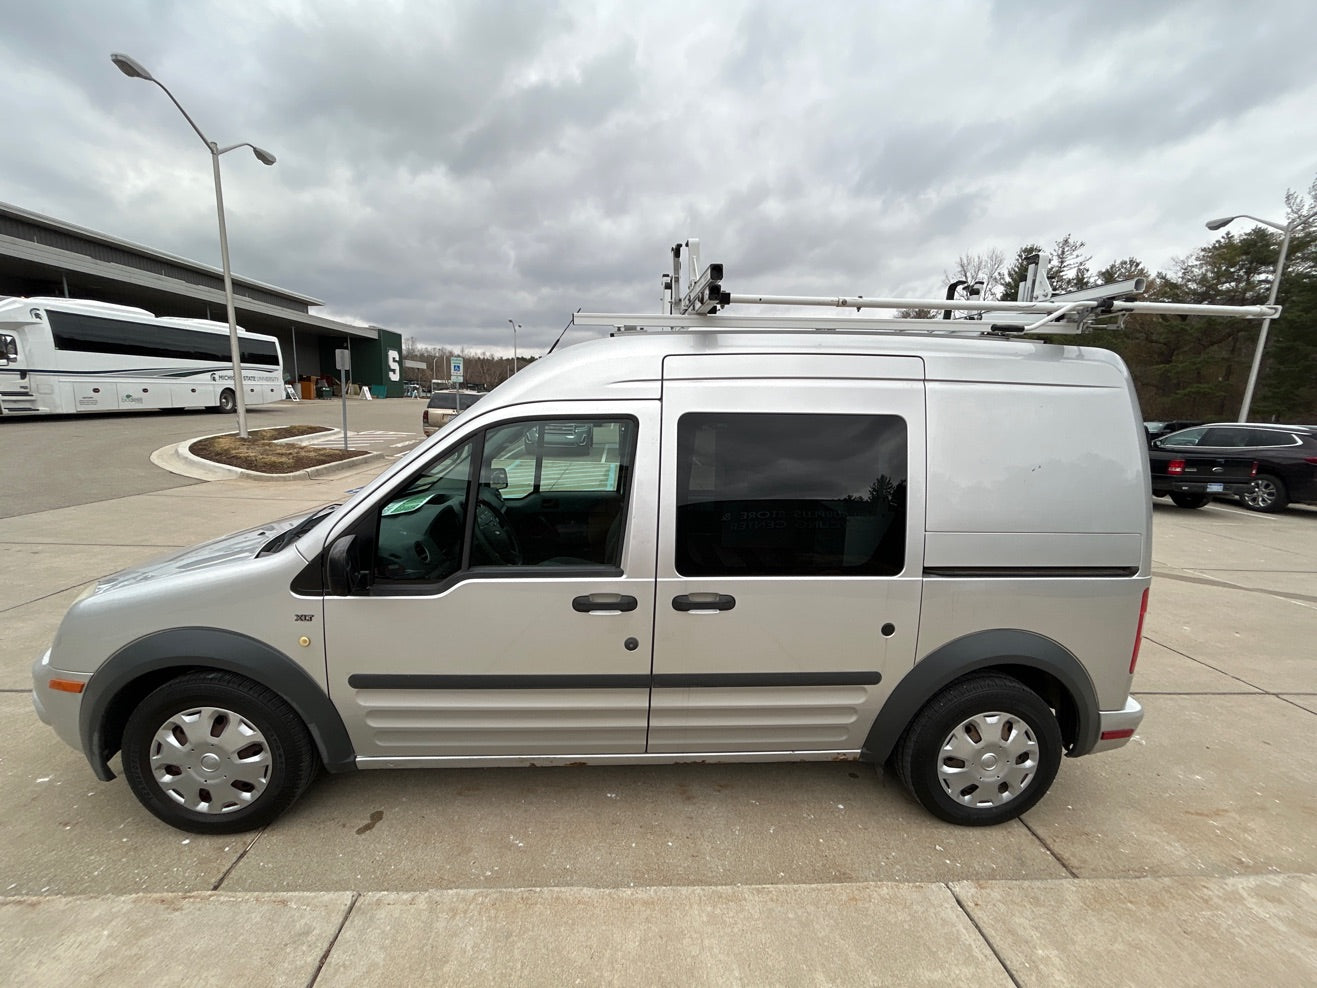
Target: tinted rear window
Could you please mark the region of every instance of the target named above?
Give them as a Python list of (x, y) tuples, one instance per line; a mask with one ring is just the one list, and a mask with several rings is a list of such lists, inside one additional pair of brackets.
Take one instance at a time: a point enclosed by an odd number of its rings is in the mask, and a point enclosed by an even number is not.
[(849, 576), (895, 575), (903, 570), (906, 520), (907, 444), (905, 420), (893, 415), (771, 414), (684, 414), (679, 421), (676, 568), (684, 576), (842, 575)]

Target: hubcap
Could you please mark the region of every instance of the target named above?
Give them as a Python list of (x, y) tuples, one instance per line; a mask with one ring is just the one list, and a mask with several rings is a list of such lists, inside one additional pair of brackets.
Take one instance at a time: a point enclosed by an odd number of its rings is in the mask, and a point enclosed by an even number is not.
[(1274, 485), (1266, 481), (1256, 479), (1244, 497), (1245, 503), (1254, 508), (1267, 508), (1274, 502), (1277, 493)]
[(166, 795), (182, 806), (199, 813), (216, 814), (231, 812), (253, 803), (264, 792), (272, 771), (272, 758), (267, 740), (252, 723), (233, 711), (214, 707), (200, 707), (179, 712), (164, 722), (156, 732), (151, 744), (150, 761), (152, 774)]
[(952, 798), (968, 807), (992, 807), (1006, 803), (1026, 789), (1036, 774), (1039, 763), (1039, 746), (1033, 729), (1017, 715), (995, 711), (975, 715), (965, 720), (948, 735), (939, 753), (938, 776), (943, 788)]

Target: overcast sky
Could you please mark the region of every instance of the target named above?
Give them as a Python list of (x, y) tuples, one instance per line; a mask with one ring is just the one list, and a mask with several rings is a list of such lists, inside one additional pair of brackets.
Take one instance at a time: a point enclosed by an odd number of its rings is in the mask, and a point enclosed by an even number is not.
[(279, 158), (267, 168), (243, 148), (221, 158), (234, 273), (323, 299), (319, 315), (385, 326), (423, 343), (511, 352), (511, 317), (521, 352), (543, 352), (578, 307), (591, 311), (655, 311), (672, 243), (699, 236), (705, 261), (723, 261), (731, 292), (940, 296), (958, 254), (1052, 242), (1068, 233), (1086, 241), (1096, 267), (1133, 255), (1156, 271), (1210, 241), (1203, 220), (1239, 211), (1283, 221), (1286, 189), (1306, 190), (1317, 173), (1317, 6), (1309, 0), (982, 2), (538, 2), (403, 0), (215, 3), (204, 0), (4, 0), (0, 200), (216, 267), (220, 263), (209, 155), (161, 90), (117, 71), (109, 53), (127, 52), (170, 89), (207, 135), (221, 145), (250, 140)]

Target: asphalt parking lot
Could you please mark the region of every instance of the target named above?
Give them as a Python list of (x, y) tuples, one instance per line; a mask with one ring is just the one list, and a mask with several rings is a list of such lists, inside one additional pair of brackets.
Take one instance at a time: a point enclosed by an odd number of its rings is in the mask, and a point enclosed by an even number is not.
[[(111, 498), (7, 512), (0, 520), (0, 828), (0, 974), (7, 983), (54, 984), (153, 979), (166, 983), (353, 984), (370, 977), (450, 983), (822, 984), (979, 982), (1003, 985), (1301, 983), (1317, 982), (1317, 770), (1308, 741), (1317, 725), (1317, 510), (1303, 507), (1270, 517), (1219, 504), (1192, 512), (1155, 502), (1154, 586), (1134, 691), (1148, 712), (1138, 736), (1122, 751), (1065, 762), (1049, 796), (1021, 820), (982, 831), (942, 825), (868, 765), (830, 764), (366, 772), (321, 778), (291, 811), (263, 832), (226, 838), (199, 838), (164, 827), (137, 805), (122, 780), (104, 784), (32, 714), (29, 669), (70, 602), (89, 581), (168, 550), (342, 497), (370, 471), (294, 483), (169, 481)], [(405, 405), (419, 430), (420, 402)]]

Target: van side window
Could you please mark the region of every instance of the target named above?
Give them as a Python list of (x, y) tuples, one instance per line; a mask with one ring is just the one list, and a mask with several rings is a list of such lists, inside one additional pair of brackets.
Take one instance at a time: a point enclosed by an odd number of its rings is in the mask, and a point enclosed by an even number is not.
[(392, 581), (440, 581), (461, 568), (466, 511), (473, 447), (469, 440), (429, 465), (382, 507), (378, 523), (375, 577)]
[(537, 419), (494, 426), (439, 458), (400, 490), (381, 509), (377, 527), (375, 578), (390, 583), (438, 583), (465, 568), (533, 567), (540, 577), (548, 567), (619, 567), (637, 424), (632, 419)]
[(899, 574), (904, 566), (908, 466), (906, 422), (893, 415), (689, 413), (678, 421), (676, 536), (676, 570), (684, 576), (878, 576)]
[(486, 432), (471, 565), (570, 566), (619, 566), (626, 502), (634, 455), (636, 423), (629, 419), (543, 419), (518, 422), (493, 428)]

